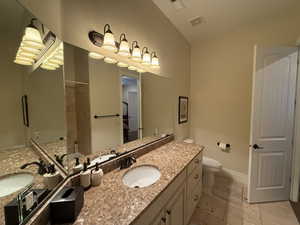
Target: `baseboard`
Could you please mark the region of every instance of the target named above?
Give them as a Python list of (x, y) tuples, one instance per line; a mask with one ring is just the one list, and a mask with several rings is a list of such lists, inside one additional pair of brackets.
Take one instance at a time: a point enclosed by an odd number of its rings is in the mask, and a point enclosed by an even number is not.
[(226, 168), (222, 168), (222, 172), (220, 173), (224, 173), (226, 176), (230, 176), (234, 181), (241, 183), (245, 185), (248, 185), (248, 175), (243, 173)]

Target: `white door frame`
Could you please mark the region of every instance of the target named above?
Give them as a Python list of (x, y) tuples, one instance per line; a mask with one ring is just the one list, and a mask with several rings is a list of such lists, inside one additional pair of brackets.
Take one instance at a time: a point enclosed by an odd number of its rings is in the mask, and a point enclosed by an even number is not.
[[(300, 120), (297, 118), (300, 118), (300, 105), (298, 102), (295, 107), (295, 121), (294, 132), (293, 151), (292, 170), (291, 191), (290, 196), (290, 200), (294, 202), (298, 202), (299, 200), (300, 177), (300, 146)], [(299, 64), (300, 50), (298, 46), (298, 63), (297, 80), (296, 95), (296, 99), (297, 103), (300, 98), (300, 78), (299, 80), (300, 74)]]
[[(252, 101), (251, 114), (250, 135), (250, 144), (252, 144), (257, 140), (253, 140), (253, 136), (254, 126), (253, 128), (255, 118), (254, 117), (254, 112), (255, 106), (254, 108), (255, 101), (256, 71), (257, 67), (256, 63), (257, 55), (257, 45), (255, 45), (254, 50), (254, 56), (252, 84)], [(291, 179), (295, 178), (295, 185), (299, 184), (300, 174), (300, 164), (297, 169), (297, 172), (294, 167), (296, 166), (297, 162), (300, 162), (300, 160), (296, 159), (295, 155), (297, 152), (294, 147), (298, 144), (294, 143), (292, 145), (292, 150), (290, 154), (290, 158), (289, 160), (292, 165), (290, 165), (288, 169), (290, 170), (291, 174)], [(248, 201), (251, 201), (249, 197), (250, 195), (251, 176), (252, 156), (253, 151), (252, 147), (249, 147), (249, 166), (248, 187)], [(297, 133), (295, 133), (296, 122), (296, 115), (294, 112), (293, 119), (294, 120), (293, 127), (294, 129), (291, 138), (294, 140), (298, 140), (295, 138)], [(296, 190), (292, 188), (293, 186), (291, 183), (290, 190), (290, 198), (292, 198), (293, 194), (295, 198), (299, 196), (296, 196)], [(296, 85), (295, 88), (299, 90), (296, 94), (295, 99), (297, 99), (298, 95), (300, 98), (300, 88), (298, 84), (296, 88)], [(300, 122), (298, 122), (298, 129), (299, 127), (298, 135), (300, 139), (300, 123)], [(298, 79), (299, 69), (297, 72), (297, 76), (295, 81), (298, 83)], [(297, 110), (300, 116), (300, 105), (298, 110)], [(299, 60), (299, 49), (298, 52), (298, 59), (296, 60)], [(296, 155), (300, 156), (300, 152)], [(295, 106), (295, 112), (297, 106)], [(297, 193), (299, 190), (297, 187)], [(298, 141), (300, 145), (300, 140)]]

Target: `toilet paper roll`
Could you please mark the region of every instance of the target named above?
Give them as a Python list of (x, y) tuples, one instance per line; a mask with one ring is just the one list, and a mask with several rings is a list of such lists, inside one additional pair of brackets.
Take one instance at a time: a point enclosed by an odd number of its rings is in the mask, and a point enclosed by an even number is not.
[(230, 148), (230, 144), (222, 143), (223, 142), (218, 142), (217, 145), (218, 145), (220, 149), (224, 150), (228, 150), (226, 149)]

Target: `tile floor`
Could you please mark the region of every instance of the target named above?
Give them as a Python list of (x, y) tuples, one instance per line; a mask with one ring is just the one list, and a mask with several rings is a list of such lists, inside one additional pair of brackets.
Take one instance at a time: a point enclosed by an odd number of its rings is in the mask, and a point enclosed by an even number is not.
[(203, 193), (201, 200), (194, 213), (190, 225), (297, 225), (299, 224), (289, 202), (266, 203), (262, 204), (247, 204), (245, 196), (246, 191), (243, 185), (224, 177), (217, 177), (215, 186), (213, 188), (212, 195)]

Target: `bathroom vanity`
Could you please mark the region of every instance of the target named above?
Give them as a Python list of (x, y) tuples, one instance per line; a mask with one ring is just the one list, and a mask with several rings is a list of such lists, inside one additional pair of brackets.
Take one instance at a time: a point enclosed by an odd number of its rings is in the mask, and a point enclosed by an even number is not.
[[(157, 225), (162, 224), (179, 225), (188, 224), (194, 210), (201, 196), (202, 172), (202, 155), (203, 147), (198, 145), (172, 141), (138, 158), (136, 163), (129, 168), (124, 170), (116, 169), (104, 175), (102, 183), (99, 187), (93, 187), (85, 192), (85, 203), (83, 208), (77, 219), (73, 224), (100, 225), (112, 224), (117, 225)], [(141, 188), (130, 188), (123, 183), (123, 177), (127, 172), (143, 165), (149, 165), (157, 168), (162, 176), (153, 184), (147, 187)]]

